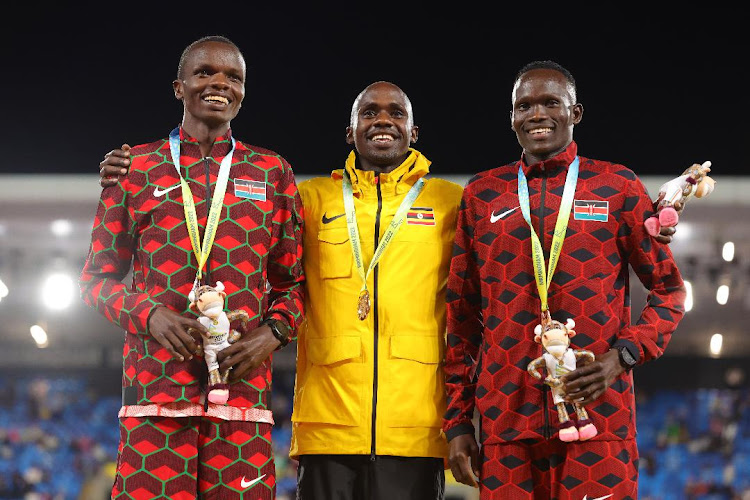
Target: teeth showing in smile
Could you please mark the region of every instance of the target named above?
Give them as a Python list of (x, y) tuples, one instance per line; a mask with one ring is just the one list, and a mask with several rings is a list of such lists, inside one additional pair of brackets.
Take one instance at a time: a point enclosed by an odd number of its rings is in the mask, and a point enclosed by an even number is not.
[(204, 101), (213, 102), (217, 102), (225, 104), (229, 104), (229, 103), (228, 99), (222, 96), (217, 96), (212, 95), (204, 97)]
[(546, 128), (536, 128), (529, 131), (530, 136), (531, 135), (537, 135), (551, 133), (552, 129), (548, 127), (544, 127)]
[(374, 136), (373, 136), (372, 140), (374, 141), (383, 142), (388, 142), (393, 140), (393, 137), (387, 134), (379, 134)]

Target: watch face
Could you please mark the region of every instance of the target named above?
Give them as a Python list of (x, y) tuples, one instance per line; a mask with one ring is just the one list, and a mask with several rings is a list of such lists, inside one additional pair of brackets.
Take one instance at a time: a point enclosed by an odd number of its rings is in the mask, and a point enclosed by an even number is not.
[(632, 366), (636, 364), (636, 360), (635, 359), (627, 348), (624, 347), (620, 349), (620, 353), (622, 361), (628, 366)]

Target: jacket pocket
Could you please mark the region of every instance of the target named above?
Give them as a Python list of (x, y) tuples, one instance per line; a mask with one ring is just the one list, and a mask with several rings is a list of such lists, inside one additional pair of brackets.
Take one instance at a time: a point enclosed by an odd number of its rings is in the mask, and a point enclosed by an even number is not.
[(382, 377), (378, 395), (378, 408), (387, 408), (388, 412), (383, 412), (385, 424), (391, 427), (441, 427), (445, 406), (445, 394), (442, 361), (445, 349), (443, 338), (434, 335), (396, 335), (390, 337), (390, 345), (389, 358)]
[(442, 359), (442, 351), (440, 343), (436, 337), (432, 336), (393, 336), (391, 339), (391, 356), (394, 358), (410, 360), (425, 364), (438, 364)]
[(361, 357), (361, 341), (360, 336), (339, 336), (319, 338), (308, 338), (306, 341), (307, 351), (309, 359), (314, 365), (331, 365), (343, 361)]
[(320, 277), (323, 279), (329, 279), (350, 277), (352, 273), (352, 250), (349, 238), (347, 227), (345, 227), (323, 229), (318, 232), (318, 237), (320, 257)]
[[(441, 321), (445, 314), (445, 299), (444, 294), (450, 260), (450, 245), (443, 245), (435, 227), (429, 226), (411, 226), (404, 223), (396, 237), (391, 248), (387, 250), (381, 262), (381, 290), (388, 290), (389, 297), (382, 297), (381, 303), (390, 308), (407, 311), (398, 315), (399, 332), (408, 332), (417, 335), (421, 332), (434, 336), (435, 332), (426, 330), (427, 326)], [(398, 350), (404, 348), (394, 347)]]
[(298, 393), (292, 421), (297, 422), (308, 422), (358, 426), (361, 418), (363, 390), (365, 386), (364, 365), (361, 358), (362, 352), (361, 340), (359, 336), (337, 336), (321, 338), (305, 338), (305, 348), (307, 360), (304, 376), (298, 379)]

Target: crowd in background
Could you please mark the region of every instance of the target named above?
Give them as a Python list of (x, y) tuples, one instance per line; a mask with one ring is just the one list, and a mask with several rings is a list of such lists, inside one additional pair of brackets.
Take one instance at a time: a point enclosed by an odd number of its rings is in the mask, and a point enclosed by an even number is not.
[[(0, 379), (0, 498), (31, 500), (103, 500), (108, 497), (114, 473), (118, 435), (116, 415), (120, 405), (119, 395), (101, 393), (94, 389), (89, 378), (82, 376), (27, 376), (20, 378), (3, 375)], [(639, 497), (644, 500), (750, 500), (750, 388), (641, 391), (637, 394), (638, 441), (641, 452)], [(289, 459), (290, 423), (294, 372), (278, 371), (274, 374), (273, 407), (275, 421), (274, 434), (278, 500), (294, 499), (296, 481), (296, 462)], [(450, 500), (465, 499), (452, 492)]]

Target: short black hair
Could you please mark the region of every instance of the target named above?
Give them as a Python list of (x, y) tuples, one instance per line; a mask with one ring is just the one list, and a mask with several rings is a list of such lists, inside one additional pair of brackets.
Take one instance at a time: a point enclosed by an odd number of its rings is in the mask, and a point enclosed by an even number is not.
[(219, 35), (208, 35), (194, 41), (187, 46), (183, 51), (180, 58), (177, 70), (177, 78), (180, 79), (185, 61), (190, 52), (198, 45), (209, 42), (214, 42), (223, 43), (231, 46), (237, 50), (244, 59), (241, 51), (237, 45), (225, 36)]
[(529, 71), (537, 69), (548, 69), (556, 71), (560, 73), (564, 76), (571, 87), (573, 100), (577, 103), (577, 88), (575, 79), (570, 71), (557, 62), (550, 60), (535, 60), (524, 65), (518, 72), (514, 80), (514, 87), (523, 74)]

